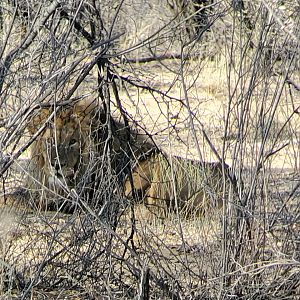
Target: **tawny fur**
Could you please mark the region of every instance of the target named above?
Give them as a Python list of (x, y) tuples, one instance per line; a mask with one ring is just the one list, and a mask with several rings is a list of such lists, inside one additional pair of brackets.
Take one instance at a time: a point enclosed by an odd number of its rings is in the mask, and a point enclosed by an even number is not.
[[(177, 157), (167, 157), (144, 138), (137, 135), (128, 137), (128, 132), (123, 125), (113, 120), (114, 132), (111, 142), (111, 169), (120, 180), (120, 184), (127, 198), (137, 200), (144, 203), (150, 212), (161, 217), (166, 217), (169, 212), (175, 212), (179, 211), (186, 216), (203, 214), (209, 207), (221, 207), (224, 198), (223, 187), (230, 184), (228, 166), (217, 163), (202, 163)], [(99, 108), (93, 101), (85, 101), (73, 105), (59, 108), (53, 118), (49, 118), (53, 112), (53, 108), (41, 109), (29, 122), (28, 129), (32, 137), (46, 123), (45, 128), (32, 144), (31, 149), (30, 179), (27, 184), (29, 189), (38, 191), (37, 196), (37, 206), (42, 209), (48, 209), (50, 198), (57, 200), (57, 196), (68, 197), (71, 190), (79, 185), (85, 186), (87, 182), (93, 180), (91, 169), (96, 167), (103, 170), (102, 157), (107, 146), (106, 121)], [(130, 159), (132, 167), (131, 171), (132, 177), (128, 175), (129, 171), (127, 165)], [(127, 173), (127, 177), (118, 175), (122, 172)], [(137, 161), (133, 162), (135, 157)]]
[(228, 197), (228, 190), (231, 183), (229, 176), (229, 167), (225, 164), (223, 168), (221, 163), (215, 163), (203, 162), (175, 157), (168, 157), (162, 153), (155, 153), (144, 160), (138, 162), (132, 171), (132, 183), (129, 175), (124, 184), (124, 192), (127, 197), (131, 197), (135, 196), (138, 200), (142, 200), (149, 212), (164, 218), (171, 212), (178, 212), (185, 216), (198, 216), (203, 214), (211, 208), (217, 208), (222, 207), (224, 196)]

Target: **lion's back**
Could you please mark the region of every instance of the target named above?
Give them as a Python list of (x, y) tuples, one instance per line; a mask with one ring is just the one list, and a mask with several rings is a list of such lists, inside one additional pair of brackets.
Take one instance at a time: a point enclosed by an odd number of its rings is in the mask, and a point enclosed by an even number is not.
[[(160, 153), (148, 157), (147, 159), (142, 161), (134, 168), (132, 176), (133, 181), (133, 185), (137, 192), (139, 197), (142, 194), (144, 203), (148, 210), (156, 215), (164, 217), (170, 212), (176, 212), (178, 207), (179, 212), (187, 216), (203, 214), (208, 210), (212, 208), (217, 208), (223, 205), (223, 194), (224, 180), (227, 187), (230, 183), (227, 164), (223, 167), (221, 163), (200, 162), (198, 161), (174, 156), (172, 157)], [(125, 193), (130, 196), (131, 186), (129, 181), (125, 182)]]

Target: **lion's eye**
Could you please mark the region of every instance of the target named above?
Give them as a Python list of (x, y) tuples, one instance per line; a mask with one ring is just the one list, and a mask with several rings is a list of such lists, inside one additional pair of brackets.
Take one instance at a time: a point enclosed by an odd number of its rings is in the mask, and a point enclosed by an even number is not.
[(70, 146), (72, 146), (76, 144), (77, 142), (77, 140), (75, 139), (71, 139), (69, 143)]

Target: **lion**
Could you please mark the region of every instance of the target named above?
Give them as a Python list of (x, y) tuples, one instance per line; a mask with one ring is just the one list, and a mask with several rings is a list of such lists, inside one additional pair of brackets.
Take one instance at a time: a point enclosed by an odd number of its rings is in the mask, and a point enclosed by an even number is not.
[[(79, 101), (78, 103), (64, 106), (43, 108), (32, 117), (27, 126), (31, 137), (36, 137), (31, 146), (30, 168), (29, 169), (30, 177), (27, 184), (27, 189), (31, 191), (37, 208), (43, 210), (62, 210), (66, 212), (73, 212), (79, 198), (88, 201), (97, 197), (100, 206), (105, 202), (99, 195), (99, 189), (108, 189), (112, 193), (118, 191), (118, 196), (122, 195), (134, 204), (143, 202), (151, 213), (164, 218), (171, 212), (178, 210), (186, 216), (203, 213), (208, 207), (220, 207), (223, 202), (223, 185), (231, 182), (227, 164), (201, 162), (175, 157), (168, 157), (150, 140), (105, 113), (95, 101)], [(102, 180), (106, 176), (112, 176), (115, 180)]]
[(148, 211), (148, 216), (155, 216), (163, 219), (172, 213), (178, 212), (185, 217), (198, 216), (204, 214), (212, 208), (219, 208), (223, 206), (223, 188), (225, 183), (226, 187), (226, 198), (228, 195), (228, 188), (232, 183), (235, 184), (235, 179), (230, 177), (230, 170), (228, 165), (217, 162), (204, 162), (173, 156), (168, 156), (164, 153), (155, 151), (146, 159), (140, 160), (132, 169), (132, 181), (128, 175), (124, 185), (124, 193), (127, 197), (136, 199), (143, 202)]

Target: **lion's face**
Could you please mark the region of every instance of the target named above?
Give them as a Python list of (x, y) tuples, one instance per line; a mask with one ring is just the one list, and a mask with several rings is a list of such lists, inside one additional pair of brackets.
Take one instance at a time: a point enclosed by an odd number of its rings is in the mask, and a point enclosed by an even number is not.
[(81, 126), (80, 121), (75, 118), (77, 117), (72, 115), (62, 116), (60, 115), (45, 131), (42, 135), (39, 140), (41, 147), (41, 160), (45, 174), (48, 175), (49, 184), (59, 184), (64, 181), (68, 184), (75, 182), (80, 170), (82, 167), (82, 157), (84, 153), (85, 143), (85, 137), (81, 131)]
[(52, 112), (52, 109), (42, 109), (37, 116), (35, 116), (28, 127), (31, 134), (35, 134), (46, 121), (46, 127), (43, 132), (39, 135), (33, 144), (32, 149), (32, 158), (36, 168), (39, 168), (40, 178), (47, 187), (58, 187), (67, 186), (72, 187), (80, 180), (87, 168), (93, 148), (92, 135), (93, 110), (96, 109), (94, 105), (81, 104), (73, 107), (63, 108), (57, 112), (53, 119), (48, 120)]

